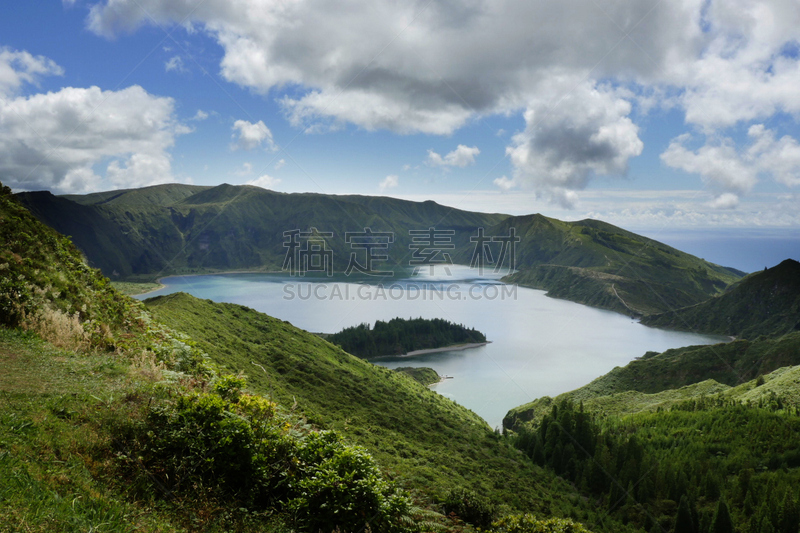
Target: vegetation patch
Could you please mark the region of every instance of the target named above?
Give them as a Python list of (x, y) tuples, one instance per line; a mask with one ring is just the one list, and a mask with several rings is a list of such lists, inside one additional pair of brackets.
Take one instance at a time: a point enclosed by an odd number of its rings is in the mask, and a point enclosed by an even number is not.
[(474, 329), (442, 319), (409, 319), (395, 318), (386, 322), (378, 320), (372, 328), (369, 324), (362, 324), (344, 329), (337, 333), (327, 336), (326, 340), (339, 346), (347, 352), (365, 359), (393, 355), (404, 355), (413, 351), (439, 348), (459, 345), (487, 342), (484, 334)]

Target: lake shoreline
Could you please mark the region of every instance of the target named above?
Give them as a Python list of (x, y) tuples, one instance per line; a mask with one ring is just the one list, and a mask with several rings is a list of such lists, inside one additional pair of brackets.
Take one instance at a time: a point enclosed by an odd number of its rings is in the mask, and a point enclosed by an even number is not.
[(395, 355), (387, 355), (369, 358), (369, 361), (391, 358), (403, 358), (426, 354), (453, 351), (460, 351), (485, 346), (491, 343), (491, 341), (484, 341), (486, 342), (460, 344), (437, 348), (414, 350), (405, 354)]

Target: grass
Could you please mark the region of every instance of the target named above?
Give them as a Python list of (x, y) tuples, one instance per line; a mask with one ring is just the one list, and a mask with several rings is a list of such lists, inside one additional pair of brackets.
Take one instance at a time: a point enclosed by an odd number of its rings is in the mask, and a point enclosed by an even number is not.
[(377, 366), (348, 354), (320, 338), (284, 322), (239, 305), (216, 303), (177, 293), (144, 301), (156, 319), (189, 334), (214, 362), (230, 373), (245, 372), (251, 392), (263, 394), (305, 415), (311, 424), (339, 431), (348, 441), (365, 447), (389, 474), (410, 490), (430, 501), (442, 500), (449, 490), (461, 487), (473, 491), (494, 502), (507, 512), (514, 510), (534, 512), (538, 514), (568, 516), (571, 512), (590, 522), (597, 515), (572, 487), (551, 473), (533, 465), (474, 413), (441, 396), (402, 374)]
[(433, 369), (428, 367), (399, 367), (394, 369), (397, 372), (402, 373), (408, 376), (424, 386), (428, 386), (437, 383), (441, 380), (441, 376)]
[[(800, 364), (800, 331), (775, 338), (764, 338), (754, 341), (741, 340), (722, 344), (671, 349), (659, 354), (649, 353), (623, 367), (617, 367), (607, 374), (578, 389), (559, 395), (555, 400), (567, 398), (592, 404), (597, 409), (619, 414), (656, 409), (660, 403), (664, 407), (692, 396), (713, 394), (731, 387), (744, 386), (761, 376), (782, 368)], [(539, 418), (555, 399), (543, 397), (509, 411), (504, 420), (504, 427), (512, 427), (518, 421), (527, 421)], [(796, 397), (796, 393), (787, 396)]]
[(130, 296), (139, 295), (154, 291), (164, 286), (159, 283), (143, 282), (130, 282), (114, 281), (110, 283), (115, 289), (123, 294)]
[(775, 267), (751, 274), (734, 285), (724, 293), (703, 303), (643, 319), (644, 324), (658, 327), (730, 335), (753, 340), (761, 336), (778, 336), (800, 330), (800, 263), (791, 259), (787, 259)]
[(0, 377), (0, 531), (175, 531), (184, 529), (173, 524), (166, 513), (130, 500), (123, 489), (105, 477), (109, 457), (108, 434), (104, 428), (109, 416), (108, 408), (132, 386), (126, 363), (113, 355), (86, 356), (55, 348), (32, 334), (14, 330), (0, 329), (0, 365), (4, 370)]

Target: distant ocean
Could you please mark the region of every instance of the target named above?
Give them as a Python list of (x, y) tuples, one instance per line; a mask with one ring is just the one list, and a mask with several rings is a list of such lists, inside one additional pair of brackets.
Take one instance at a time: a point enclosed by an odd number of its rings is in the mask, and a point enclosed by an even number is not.
[(632, 231), (664, 243), (678, 249), (722, 266), (731, 267), (747, 272), (752, 272), (774, 266), (788, 258), (800, 261), (800, 229), (749, 229), (705, 229), (667, 230), (661, 231), (649, 229)]

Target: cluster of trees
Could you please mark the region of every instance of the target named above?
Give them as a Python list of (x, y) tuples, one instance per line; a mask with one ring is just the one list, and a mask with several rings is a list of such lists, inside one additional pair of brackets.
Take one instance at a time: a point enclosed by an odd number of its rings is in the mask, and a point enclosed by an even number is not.
[(662, 412), (637, 414), (620, 420), (602, 419), (567, 401), (554, 405), (537, 425), (517, 427), (513, 442), (537, 464), (551, 469), (605, 506), (613, 517), (649, 531), (704, 533), (738, 532), (797, 533), (800, 529), (800, 510), (797, 499), (800, 482), (800, 454), (797, 449), (800, 421), (796, 409), (780, 409), (777, 403), (745, 405), (722, 398), (691, 401)]
[(462, 325), (452, 323), (443, 319), (425, 319), (421, 318), (411, 319), (394, 318), (386, 322), (378, 320), (372, 328), (366, 323), (344, 329), (338, 333), (327, 336), (327, 340), (341, 347), (346, 351), (361, 358), (368, 358), (389, 355), (401, 355), (415, 350), (439, 348), (459, 344), (487, 342), (484, 334), (474, 329), (469, 329)]

